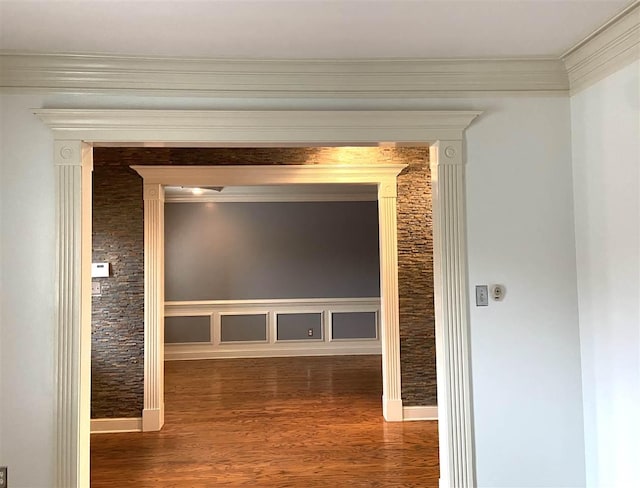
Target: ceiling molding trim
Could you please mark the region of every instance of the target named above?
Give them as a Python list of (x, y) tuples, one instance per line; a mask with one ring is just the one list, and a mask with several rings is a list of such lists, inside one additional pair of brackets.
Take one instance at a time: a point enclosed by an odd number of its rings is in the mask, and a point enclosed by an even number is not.
[(255, 98), (398, 98), (461, 97), (503, 94), (512, 95), (533, 94), (567, 96), (569, 84), (563, 60), (546, 58), (442, 60), (410, 59), (363, 60), (223, 60), (73, 54), (19, 53), (0, 51), (0, 90), (6, 92), (34, 91), (52, 93), (107, 94), (137, 94), (158, 96)]
[(640, 58), (640, 2), (636, 1), (630, 6), (610, 21), (567, 52), (563, 56), (570, 83), (570, 90), (572, 95), (580, 91)]

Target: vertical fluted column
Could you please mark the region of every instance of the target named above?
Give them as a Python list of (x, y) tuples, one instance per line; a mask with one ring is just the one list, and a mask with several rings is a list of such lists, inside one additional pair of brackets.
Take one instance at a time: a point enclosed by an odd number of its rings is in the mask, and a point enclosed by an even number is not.
[(158, 184), (144, 184), (144, 390), (143, 431), (156, 431), (161, 429), (164, 423), (164, 188)]
[(381, 335), (384, 359), (383, 364), (383, 416), (388, 421), (403, 421), (403, 413), (401, 393), (400, 351), (399, 336), (398, 278), (397, 221), (397, 189), (396, 178), (394, 177), (379, 183), (378, 196), (380, 259), (381, 303)]
[(430, 154), (433, 202), (434, 242), (434, 264), (437, 358), (441, 488), (470, 488), (475, 486), (475, 474), (471, 411), (470, 356), (469, 342), (465, 191), (464, 164), (462, 154), (462, 140), (440, 141), (432, 146)]
[(54, 156), (56, 183), (56, 297), (55, 364), (57, 381), (55, 413), (56, 429), (56, 487), (83, 487), (89, 485), (90, 383), (91, 317), (91, 297), (90, 293), (91, 269), (91, 190), (92, 152), (90, 147), (77, 140), (56, 140), (54, 146)]

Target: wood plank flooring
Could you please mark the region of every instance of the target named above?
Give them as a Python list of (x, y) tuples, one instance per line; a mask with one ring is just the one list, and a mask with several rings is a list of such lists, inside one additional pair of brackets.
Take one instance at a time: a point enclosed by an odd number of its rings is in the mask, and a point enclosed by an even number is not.
[(91, 488), (154, 487), (235, 487), (244, 486), (289, 488), (305, 487), (438, 487), (438, 471), (437, 422), (385, 423), (381, 413), (381, 361), (379, 356), (237, 359), (167, 362), (166, 367), (165, 390), (166, 425), (160, 433), (95, 434), (91, 438)]

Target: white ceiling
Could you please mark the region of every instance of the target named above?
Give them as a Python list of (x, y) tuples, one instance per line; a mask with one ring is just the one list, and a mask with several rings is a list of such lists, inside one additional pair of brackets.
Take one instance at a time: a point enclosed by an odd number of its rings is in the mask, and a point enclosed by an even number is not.
[(463, 58), (559, 56), (632, 2), (628, 0), (198, 0), (157, 1), (151, 0), (0, 0), (0, 50), (51, 52), (74, 52), (228, 58)]

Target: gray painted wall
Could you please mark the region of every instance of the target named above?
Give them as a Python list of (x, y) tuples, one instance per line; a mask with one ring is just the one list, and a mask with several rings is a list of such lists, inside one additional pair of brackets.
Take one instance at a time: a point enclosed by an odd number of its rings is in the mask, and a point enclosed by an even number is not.
[(165, 297), (167, 301), (188, 300), (229, 300), (283, 298), (330, 298), (379, 297), (379, 267), (377, 202), (293, 202), (235, 203), (166, 203), (165, 208)]

